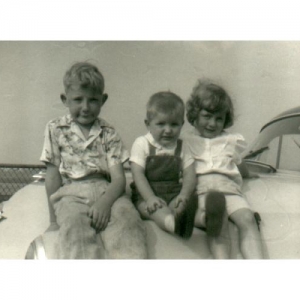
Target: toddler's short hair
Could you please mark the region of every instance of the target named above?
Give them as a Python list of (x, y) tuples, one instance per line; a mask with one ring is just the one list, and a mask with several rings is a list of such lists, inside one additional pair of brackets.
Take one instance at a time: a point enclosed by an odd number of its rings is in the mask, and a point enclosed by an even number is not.
[(180, 97), (173, 93), (168, 91), (169, 92), (159, 92), (152, 95), (149, 100), (147, 104), (147, 120), (150, 121), (154, 118), (157, 113), (172, 114), (180, 114), (184, 119), (184, 112), (185, 108), (183, 100)]
[(66, 72), (63, 80), (65, 91), (68, 91), (69, 88), (74, 85), (80, 86), (82, 88), (90, 88), (102, 94), (104, 91), (104, 78), (103, 76), (96, 66), (86, 62), (80, 62), (76, 63)]
[(234, 117), (234, 110), (231, 98), (223, 88), (213, 83), (208, 81), (198, 80), (186, 104), (187, 118), (190, 124), (194, 126), (194, 122), (198, 117), (200, 110), (204, 109), (211, 113), (217, 112), (221, 111), (226, 113), (224, 128), (228, 128), (233, 125)]

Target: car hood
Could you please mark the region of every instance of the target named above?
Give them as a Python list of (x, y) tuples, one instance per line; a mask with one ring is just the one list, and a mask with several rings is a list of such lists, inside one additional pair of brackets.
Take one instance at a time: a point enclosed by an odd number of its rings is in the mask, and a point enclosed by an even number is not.
[[(277, 257), (296, 258), (300, 256), (300, 235), (299, 231), (300, 221), (300, 177), (291, 173), (282, 173), (278, 172), (270, 175), (262, 175), (258, 178), (245, 180), (243, 187), (243, 191), (252, 209), (260, 214), (262, 220), (261, 225), (261, 231), (264, 241), (268, 246), (270, 257), (277, 258)], [(276, 247), (271, 246), (276, 243)]]

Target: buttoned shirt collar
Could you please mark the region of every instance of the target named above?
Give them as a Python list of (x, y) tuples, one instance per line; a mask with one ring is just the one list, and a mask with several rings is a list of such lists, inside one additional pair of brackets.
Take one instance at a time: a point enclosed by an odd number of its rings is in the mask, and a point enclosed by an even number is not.
[(61, 118), (60, 122), (57, 127), (69, 127), (72, 132), (74, 133), (84, 141), (84, 146), (85, 148), (91, 144), (101, 133), (103, 129), (101, 128), (104, 127), (109, 127), (108, 123), (106, 123), (103, 119), (97, 118), (91, 128), (89, 134), (88, 138), (86, 139), (81, 130), (79, 126), (73, 119), (71, 115), (70, 114)]
[(161, 150), (165, 148), (162, 146), (158, 143), (157, 143), (150, 132), (148, 132), (145, 136), (149, 143), (155, 147), (159, 150)]
[(155, 147), (160, 151), (164, 150), (165, 151), (172, 151), (177, 147), (177, 143), (173, 146), (169, 148), (165, 147), (161, 145), (155, 140), (150, 132), (148, 132), (145, 136), (149, 143)]

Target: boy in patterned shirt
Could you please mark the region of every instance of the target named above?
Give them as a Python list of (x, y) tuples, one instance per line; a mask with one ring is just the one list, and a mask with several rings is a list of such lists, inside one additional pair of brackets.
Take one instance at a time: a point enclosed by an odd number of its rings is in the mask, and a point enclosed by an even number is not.
[(76, 63), (66, 73), (64, 79), (65, 94), (60, 95), (62, 102), (69, 110), (69, 114), (51, 121), (46, 125), (45, 138), (41, 159), (47, 165), (46, 182), (46, 190), (48, 198), (50, 215), (50, 225), (47, 231), (59, 229), (58, 240), (58, 258), (67, 259), (91, 259), (104, 258), (103, 246), (108, 258), (146, 258), (145, 230), (141, 220), (130, 199), (123, 195), (125, 190), (126, 180), (123, 165), (128, 159), (129, 155), (115, 129), (99, 116), (102, 107), (109, 96), (104, 93), (104, 79), (97, 67), (88, 63)]

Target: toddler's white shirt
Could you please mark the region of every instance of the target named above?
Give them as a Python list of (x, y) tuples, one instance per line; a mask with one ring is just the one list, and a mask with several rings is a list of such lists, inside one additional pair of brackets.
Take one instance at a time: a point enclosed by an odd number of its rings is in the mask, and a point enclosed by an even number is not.
[[(144, 168), (145, 168), (146, 160), (149, 155), (149, 143), (156, 148), (156, 155), (174, 155), (177, 145), (171, 148), (167, 148), (162, 146), (156, 142), (149, 131), (146, 135), (138, 137), (134, 142), (131, 151), (130, 162), (133, 162)], [(184, 169), (191, 165), (194, 161), (190, 153), (188, 148), (186, 146), (185, 142), (183, 142), (181, 154), (182, 164), (182, 168)]]

